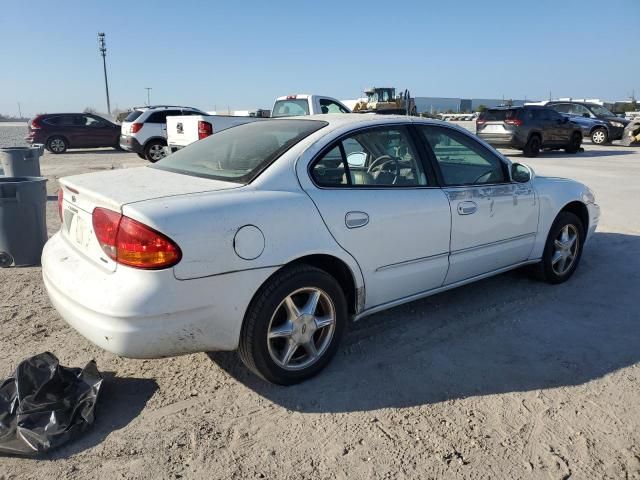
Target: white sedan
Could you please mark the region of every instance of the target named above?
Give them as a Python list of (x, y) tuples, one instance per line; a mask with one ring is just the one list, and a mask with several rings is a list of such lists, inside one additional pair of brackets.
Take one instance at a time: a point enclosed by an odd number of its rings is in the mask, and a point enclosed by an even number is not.
[(70, 325), (98, 346), (122, 356), (140, 358), (160, 357), (192, 352), (237, 349), (248, 368), (271, 382), (292, 385), (321, 371), (335, 353), (348, 321), (528, 264), (535, 264), (541, 277), (552, 284), (566, 281), (578, 267), (583, 248), (596, 228), (600, 212), (590, 188), (568, 179), (536, 177), (529, 167), (511, 162), (471, 133), (450, 124), (408, 117), (344, 114), (255, 122), (219, 132), (147, 167), (86, 174), (61, 179), (59, 202), (62, 228), (45, 246), (42, 260), (44, 281), (53, 305)]

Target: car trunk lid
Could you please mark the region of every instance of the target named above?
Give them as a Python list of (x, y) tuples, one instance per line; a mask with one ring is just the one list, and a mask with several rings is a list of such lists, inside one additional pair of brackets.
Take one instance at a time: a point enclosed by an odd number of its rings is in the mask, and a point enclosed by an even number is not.
[(87, 258), (109, 271), (115, 271), (116, 263), (105, 254), (99, 244), (93, 229), (92, 215), (95, 208), (99, 207), (122, 213), (122, 207), (127, 204), (165, 197), (238, 188), (241, 184), (185, 175), (147, 167), (140, 167), (66, 177), (61, 179), (60, 183), (63, 194), (63, 201), (61, 206), (62, 220), (61, 231), (64, 238)]

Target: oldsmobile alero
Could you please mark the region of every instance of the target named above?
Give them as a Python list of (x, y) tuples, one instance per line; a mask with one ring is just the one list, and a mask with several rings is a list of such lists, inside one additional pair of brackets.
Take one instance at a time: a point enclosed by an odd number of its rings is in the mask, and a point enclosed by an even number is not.
[(304, 119), (277, 119), (241, 125), (203, 139), (147, 167), (86, 174), (60, 179), (59, 201), (62, 229), (49, 240), (42, 255), (44, 282), (53, 305), (70, 325), (98, 346), (125, 357), (150, 358), (202, 351), (237, 349), (248, 368), (269, 381), (282, 384), (297, 383), (319, 372), (335, 353), (348, 322), (385, 309), (529, 264), (549, 283), (561, 283), (571, 277), (579, 263), (584, 246), (596, 228), (600, 212), (590, 188), (571, 180), (536, 176), (528, 166), (512, 162), (471, 133), (445, 123), (410, 117), (347, 114), (310, 116)]

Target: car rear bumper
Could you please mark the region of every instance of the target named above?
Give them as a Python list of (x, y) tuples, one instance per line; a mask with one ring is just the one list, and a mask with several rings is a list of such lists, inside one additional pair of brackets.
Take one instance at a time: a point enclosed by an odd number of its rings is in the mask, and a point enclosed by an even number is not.
[(87, 339), (102, 348), (118, 355), (134, 358), (155, 358), (201, 351), (220, 350), (232, 350), (237, 348), (244, 312), (254, 293), (265, 280), (274, 272), (275, 268), (239, 272), (191, 280), (177, 280), (172, 269), (153, 271), (140, 270), (118, 265), (115, 272), (108, 272), (82, 255), (58, 233), (46, 243), (42, 257), (43, 280), (51, 302), (64, 320)]
[(122, 149), (128, 151), (136, 153), (143, 153), (144, 148), (143, 147), (136, 138), (129, 135), (120, 135), (119, 144)]
[(477, 136), (494, 147), (505, 147), (514, 148), (518, 149), (523, 148), (523, 144), (518, 138), (515, 134), (488, 134), (478, 133)]

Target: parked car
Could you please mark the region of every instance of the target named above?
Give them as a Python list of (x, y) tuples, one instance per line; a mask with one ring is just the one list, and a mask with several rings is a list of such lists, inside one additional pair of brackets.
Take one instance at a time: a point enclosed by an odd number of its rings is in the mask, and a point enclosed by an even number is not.
[(608, 138), (608, 123), (601, 119), (575, 115), (564, 113), (560, 113), (574, 123), (580, 126), (584, 138), (589, 138), (593, 143), (602, 144), (606, 142)]
[(618, 140), (622, 139), (624, 128), (630, 122), (626, 118), (618, 117), (606, 108), (597, 104), (584, 102), (562, 101), (552, 101), (544, 104), (560, 113), (567, 114), (573, 117), (579, 117), (602, 120), (605, 124), (605, 128), (593, 128), (589, 134), (593, 143), (598, 144), (605, 144), (613, 140)]
[(55, 154), (60, 154), (71, 148), (87, 148), (110, 147), (119, 149), (118, 139), (120, 132), (120, 127), (106, 119), (96, 115), (87, 113), (54, 113), (38, 115), (28, 122), (28, 133), (24, 140), (31, 144), (44, 144), (48, 151)]
[(302, 116), (318, 114), (351, 113), (351, 110), (338, 100), (330, 97), (319, 95), (297, 94), (278, 97), (275, 102), (270, 116), (274, 118), (281, 117)]
[(159, 106), (139, 107), (131, 111), (122, 124), (119, 145), (125, 150), (137, 153), (140, 158), (146, 159), (151, 162), (155, 162), (163, 158), (166, 154), (165, 148), (167, 144), (167, 117), (182, 115), (206, 115), (206, 113), (191, 107), (169, 106)]
[(568, 153), (575, 153), (580, 150), (582, 139), (582, 133), (579, 125), (549, 108), (536, 106), (524, 106), (520, 107), (500, 107), (490, 108), (481, 113), (476, 121), (477, 135), (484, 140), (495, 147), (504, 147), (522, 150), (525, 156), (534, 157), (538, 155), (541, 149), (558, 149), (563, 148)]
[(54, 306), (71, 326), (100, 347), (125, 357), (150, 358), (202, 351), (237, 349), (248, 368), (271, 382), (291, 385), (319, 372), (334, 355), (350, 319), (361, 319), (373, 313), (525, 265), (533, 265), (544, 280), (556, 285), (569, 279), (578, 267), (584, 246), (594, 233), (600, 213), (590, 188), (569, 179), (537, 177), (529, 167), (512, 162), (469, 132), (448, 123), (411, 117), (353, 114), (280, 119), (245, 124), (214, 134), (146, 167), (91, 173), (60, 179), (59, 205), (62, 227), (46, 244), (42, 258), (44, 283)]

